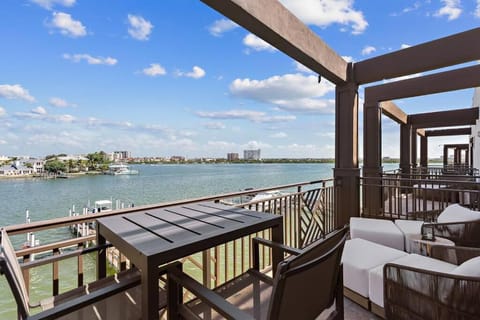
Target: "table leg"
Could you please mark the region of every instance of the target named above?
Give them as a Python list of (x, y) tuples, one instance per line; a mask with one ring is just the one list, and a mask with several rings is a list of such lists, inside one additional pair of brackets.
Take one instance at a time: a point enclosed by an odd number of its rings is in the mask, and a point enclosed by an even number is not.
[[(97, 251), (97, 279), (101, 279), (106, 277), (106, 249), (102, 249)], [(100, 246), (105, 244), (106, 243), (106, 239), (100, 234), (99, 225), (97, 222), (96, 226), (97, 246)]]
[[(277, 268), (278, 264), (283, 260), (283, 252), (278, 248), (272, 248), (272, 259), (273, 275), (275, 275)], [(278, 225), (274, 227), (272, 227), (272, 241), (275, 242), (283, 244), (283, 219), (282, 222)]]
[(142, 300), (142, 319), (147, 320), (159, 320), (158, 307), (159, 292), (158, 283), (158, 267), (146, 264), (146, 266), (141, 270)]

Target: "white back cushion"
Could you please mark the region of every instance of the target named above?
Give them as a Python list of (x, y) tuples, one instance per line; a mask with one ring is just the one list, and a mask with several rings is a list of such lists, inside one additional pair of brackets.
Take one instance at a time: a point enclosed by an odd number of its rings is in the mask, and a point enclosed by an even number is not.
[(453, 274), (465, 276), (480, 277), (480, 256), (473, 258), (466, 261), (456, 268), (451, 272)]
[(445, 223), (458, 222), (469, 221), (480, 220), (480, 212), (471, 210), (467, 208), (463, 207), (458, 204), (452, 204), (443, 210), (443, 212), (438, 216), (437, 221), (440, 223)]

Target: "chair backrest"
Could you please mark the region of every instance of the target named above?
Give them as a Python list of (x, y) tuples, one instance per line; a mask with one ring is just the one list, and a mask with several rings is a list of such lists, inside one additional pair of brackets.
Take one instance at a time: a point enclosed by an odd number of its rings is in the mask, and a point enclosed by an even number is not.
[(18, 311), (22, 319), (24, 319), (28, 316), (29, 310), (29, 299), (22, 271), (17, 259), (14, 249), (6, 231), (3, 227), (1, 230), (0, 265), (0, 273), (5, 274), (7, 280), (17, 303)]
[(325, 309), (332, 305), (335, 297), (336, 289), (340, 274), (340, 270), (341, 258), (345, 241), (347, 237), (348, 227), (344, 227), (328, 236), (327, 238), (318, 240), (312, 243), (303, 250), (301, 254), (287, 258), (279, 264), (274, 279), (274, 284), (268, 312), (268, 319), (313, 319), (317, 316)]

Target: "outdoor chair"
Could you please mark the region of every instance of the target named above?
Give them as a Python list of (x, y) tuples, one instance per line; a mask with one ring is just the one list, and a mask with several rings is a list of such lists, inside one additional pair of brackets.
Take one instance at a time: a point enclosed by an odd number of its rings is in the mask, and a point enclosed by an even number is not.
[[(317, 240), (303, 249), (295, 249), (269, 241), (257, 238), (253, 238), (253, 267), (246, 272), (212, 291), (208, 289), (184, 273), (178, 268), (168, 269), (168, 314), (173, 317), (201, 319), (273, 319), (277, 320), (288, 319), (314, 319), (318, 316), (330, 319), (343, 319), (343, 284), (341, 260), (342, 252), (347, 235), (348, 227), (344, 227), (330, 235), (325, 239)], [(274, 279), (259, 271), (258, 262), (259, 243), (282, 250), (291, 255), (278, 264)], [(181, 296), (182, 287), (193, 293), (197, 298), (183, 304)]]
[(440, 272), (427, 269), (396, 264), (395, 262), (386, 264), (383, 271), (384, 287), (384, 305), (386, 318), (394, 320), (429, 320), (446, 319), (453, 320), (458, 319), (467, 320), (480, 319), (480, 305), (479, 301), (480, 285), (480, 248), (433, 246), (431, 256), (459, 266), (449, 272)]
[[(0, 263), (0, 274), (4, 274), (10, 287), (17, 305), (19, 319), (106, 319), (141, 319), (141, 281), (140, 274), (137, 269), (133, 268), (119, 273), (114, 276), (108, 277), (44, 300), (34, 304), (30, 301), (22, 271), (14, 250), (6, 231), (2, 227), (1, 232)], [(161, 293), (159, 304), (161, 308), (166, 306), (166, 295)], [(31, 314), (31, 309), (37, 307), (43, 310), (35, 314)]]

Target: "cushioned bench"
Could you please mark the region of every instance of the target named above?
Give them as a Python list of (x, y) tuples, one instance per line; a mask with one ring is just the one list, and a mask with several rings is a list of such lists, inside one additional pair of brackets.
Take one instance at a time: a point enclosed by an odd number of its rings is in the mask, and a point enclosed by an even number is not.
[(385, 246), (359, 238), (346, 241), (342, 257), (344, 280), (344, 292), (347, 297), (369, 310), (369, 280), (368, 275), (370, 270), (378, 266), (382, 266), (387, 263), (407, 255), (405, 252)]
[(404, 235), (398, 227), (390, 220), (379, 219), (375, 219), (352, 217), (350, 220), (350, 234), (352, 239), (360, 238), (403, 251), (405, 248), (405, 239)]

